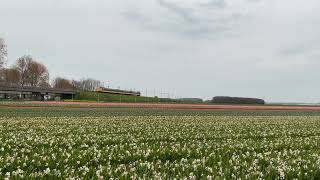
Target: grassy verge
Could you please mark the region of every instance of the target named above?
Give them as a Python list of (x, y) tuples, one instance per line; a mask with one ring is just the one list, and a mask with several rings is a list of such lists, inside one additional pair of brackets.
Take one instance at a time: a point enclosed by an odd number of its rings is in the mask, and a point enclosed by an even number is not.
[(120, 95), (108, 94), (104, 93), (86, 92), (78, 92), (75, 97), (73, 101), (80, 102), (126, 102), (130, 103), (139, 102), (148, 103), (146, 102), (153, 103), (178, 103), (179, 101), (174, 99), (162, 98), (152, 97), (136, 96)]

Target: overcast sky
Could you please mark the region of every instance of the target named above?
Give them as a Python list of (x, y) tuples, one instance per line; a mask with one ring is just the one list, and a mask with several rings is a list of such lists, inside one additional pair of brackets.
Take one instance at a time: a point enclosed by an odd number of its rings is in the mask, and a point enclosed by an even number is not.
[(320, 102), (320, 0), (134, 0), (30, 0), (26, 1), (18, 0), (0, 0), (0, 37), (4, 38), (8, 44), (9, 58), (9, 66), (21, 55), (30, 54), (49, 68), (51, 78), (59, 76), (76, 79), (83, 77), (90, 77), (98, 79), (113, 87), (139, 89), (144, 93), (148, 88), (148, 95), (153, 95), (154, 88), (160, 97), (160, 92), (169, 92), (175, 96), (188, 97), (197, 97), (208, 99), (218, 95), (254, 97), (263, 98), (270, 102)]

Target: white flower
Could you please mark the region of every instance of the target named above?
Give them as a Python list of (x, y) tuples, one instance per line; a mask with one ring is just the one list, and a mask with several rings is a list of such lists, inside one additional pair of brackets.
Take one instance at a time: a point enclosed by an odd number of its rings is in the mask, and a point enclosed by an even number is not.
[(44, 174), (48, 175), (50, 172), (50, 168), (49, 167), (45, 169)]

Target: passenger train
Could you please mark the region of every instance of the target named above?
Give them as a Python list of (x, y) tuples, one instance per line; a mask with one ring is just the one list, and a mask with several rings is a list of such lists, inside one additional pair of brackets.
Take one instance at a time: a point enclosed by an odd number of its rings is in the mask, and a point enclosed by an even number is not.
[(95, 92), (102, 93), (106, 93), (120, 95), (126, 95), (137, 96), (141, 96), (141, 93), (136, 91), (129, 91), (117, 89), (106, 88), (104, 87), (99, 87), (95, 89)]

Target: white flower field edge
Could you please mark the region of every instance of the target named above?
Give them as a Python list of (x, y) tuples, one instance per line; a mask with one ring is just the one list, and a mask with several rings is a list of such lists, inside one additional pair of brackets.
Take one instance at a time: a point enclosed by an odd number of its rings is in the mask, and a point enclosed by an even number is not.
[(172, 179), (176, 178), (199, 179), (308, 179), (320, 177), (320, 117), (268, 116), (263, 117), (254, 116), (120, 116), (96, 117), (0, 117), (0, 179), (37, 179), (41, 178), (62, 179), (133, 179)]

